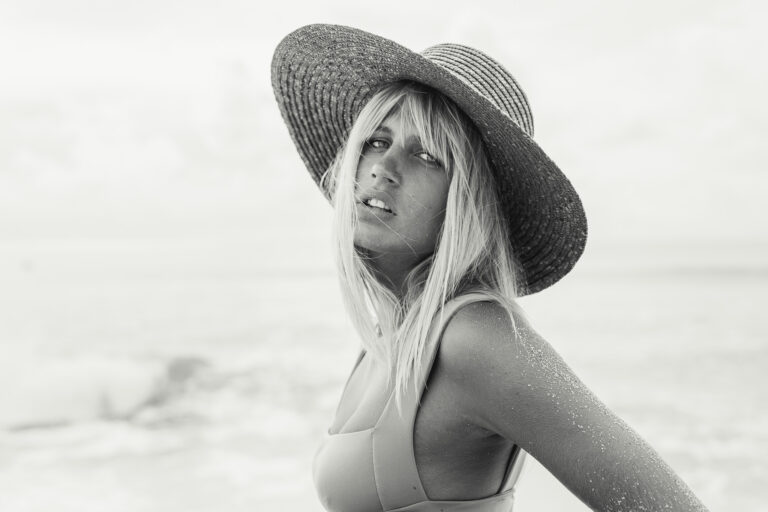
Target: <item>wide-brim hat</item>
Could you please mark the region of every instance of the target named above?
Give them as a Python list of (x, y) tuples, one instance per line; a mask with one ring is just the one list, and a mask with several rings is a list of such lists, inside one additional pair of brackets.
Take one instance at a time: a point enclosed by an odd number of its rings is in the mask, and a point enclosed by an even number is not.
[(587, 235), (587, 222), (581, 202), (571, 183), (533, 139), (533, 121), (527, 99), (511, 74), (498, 63), (480, 51), (463, 45), (441, 44), (417, 53), (383, 37), (345, 26), (319, 24), (302, 27), (285, 37), (276, 48), (272, 63), (272, 85), (281, 112), (300, 155), (318, 186), (322, 177), (343, 145), (358, 114), (371, 97), (386, 84), (402, 80), (419, 82), (439, 91), (455, 102), (475, 124), (485, 143), (498, 186), (498, 195), (509, 226), (509, 243), (521, 267), (521, 295), (535, 293), (555, 283), (571, 270), (583, 252)]

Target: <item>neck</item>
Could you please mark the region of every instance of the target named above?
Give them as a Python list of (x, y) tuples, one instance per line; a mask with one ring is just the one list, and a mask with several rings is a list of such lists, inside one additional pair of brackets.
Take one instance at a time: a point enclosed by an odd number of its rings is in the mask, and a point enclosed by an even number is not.
[(397, 297), (402, 300), (406, 292), (405, 282), (408, 274), (414, 267), (424, 260), (424, 256), (406, 256), (399, 254), (378, 254), (369, 254), (369, 261), (374, 273), (378, 279), (394, 292)]

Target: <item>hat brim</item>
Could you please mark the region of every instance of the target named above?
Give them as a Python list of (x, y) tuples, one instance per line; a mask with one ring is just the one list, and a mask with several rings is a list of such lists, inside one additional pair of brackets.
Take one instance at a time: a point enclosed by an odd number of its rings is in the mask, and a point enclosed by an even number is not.
[(415, 81), (436, 89), (454, 101), (475, 124), (483, 139), (492, 164), (510, 229), (510, 243), (523, 271), (523, 295), (539, 291), (555, 283), (571, 270), (583, 252), (587, 234), (586, 217), (579, 197), (568, 179), (536, 143), (505, 113), (472, 87), (426, 57), (385, 38), (350, 27), (331, 25), (307, 25), (286, 36), (277, 47), (272, 62), (272, 84), (280, 110), (300, 155), (317, 184), (339, 151), (360, 111), (374, 93), (385, 84), (401, 80)]

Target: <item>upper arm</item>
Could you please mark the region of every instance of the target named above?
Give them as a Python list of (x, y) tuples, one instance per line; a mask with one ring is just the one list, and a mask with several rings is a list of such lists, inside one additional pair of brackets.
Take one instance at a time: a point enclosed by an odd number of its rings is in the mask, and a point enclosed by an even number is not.
[(546, 341), (533, 330), (522, 315), (515, 313), (511, 319), (505, 307), (491, 302), (476, 302), (463, 307), (451, 320), (444, 330), (439, 358), (444, 373), (461, 392), (457, 399), (464, 412), (479, 425), (516, 443), (533, 456), (585, 503), (600, 510), (638, 509), (642, 506), (670, 510), (704, 510), (688, 488), (639, 436), (593, 395)]

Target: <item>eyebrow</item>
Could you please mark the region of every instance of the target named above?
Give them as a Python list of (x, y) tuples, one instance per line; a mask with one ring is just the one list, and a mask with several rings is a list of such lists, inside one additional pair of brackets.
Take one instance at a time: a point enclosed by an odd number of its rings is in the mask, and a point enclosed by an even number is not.
[[(394, 131), (387, 126), (383, 125), (379, 125), (374, 131), (374, 133), (381, 132), (387, 135), (392, 136)], [(410, 135), (405, 142), (406, 144), (411, 143), (411, 144), (415, 143), (423, 147), (423, 142), (419, 136), (415, 135)]]

